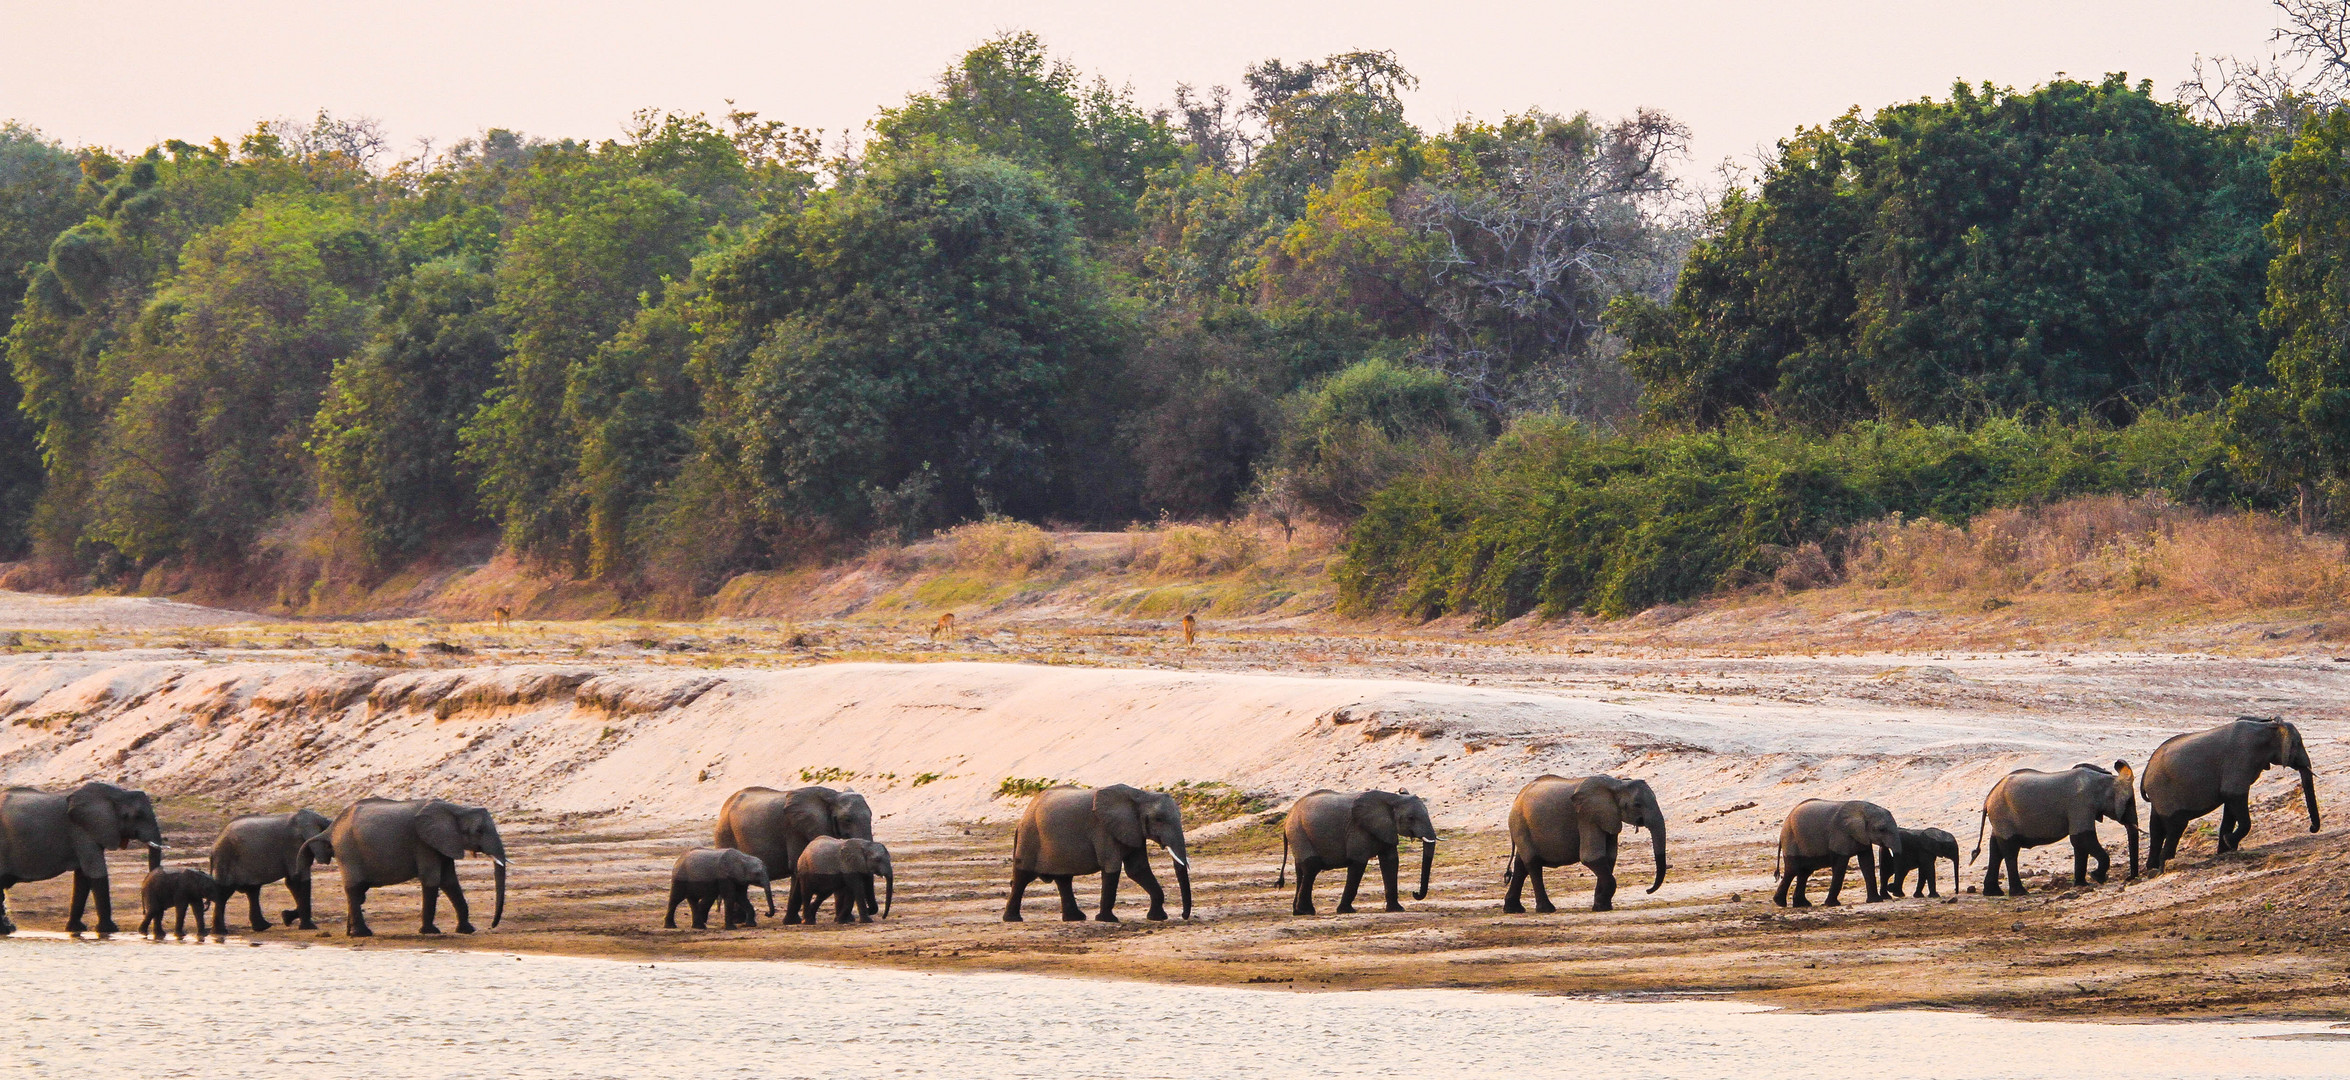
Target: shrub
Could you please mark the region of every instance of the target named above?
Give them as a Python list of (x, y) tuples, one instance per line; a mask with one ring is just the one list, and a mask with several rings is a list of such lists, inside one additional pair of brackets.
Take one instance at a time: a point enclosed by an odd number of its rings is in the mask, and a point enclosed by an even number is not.
[(1063, 782), (1048, 778), (1026, 778), (1006, 777), (999, 784), (992, 797), (996, 799), (1010, 799), (1031, 797)]
[(1481, 424), (1462, 402), (1458, 386), (1442, 374), (1374, 359), (1349, 367), (1286, 403), (1289, 415), (1277, 456), (1279, 475), (1263, 479), (1260, 485), (1285, 488), (1304, 508), (1327, 518), (1344, 521), (1360, 514), (1370, 499), (1399, 476), (1456, 463), (1482, 433)]
[(1026, 573), (1048, 566), (1055, 559), (1056, 549), (1052, 535), (1034, 525), (1001, 518), (993, 518), (958, 526), (945, 534), (951, 545), (954, 564), (958, 569)]
[(1228, 523), (1170, 525), (1137, 534), (1137, 552), (1132, 565), (1164, 575), (1206, 576), (1227, 573), (1255, 564), (1264, 549), (1259, 537), (1243, 525)]

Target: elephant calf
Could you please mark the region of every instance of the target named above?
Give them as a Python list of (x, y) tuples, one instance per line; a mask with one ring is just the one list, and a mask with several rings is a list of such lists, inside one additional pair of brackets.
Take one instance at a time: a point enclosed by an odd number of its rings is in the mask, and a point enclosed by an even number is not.
[(1793, 907), (1811, 907), (1806, 894), (1809, 875), (1820, 869), (1832, 870), (1826, 906), (1836, 906), (1851, 861), (1857, 856), (1864, 880), (1866, 901), (1873, 903), (1883, 899), (1874, 852), (1881, 847), (1899, 856), (1905, 849), (1901, 832), (1890, 812), (1870, 802), (1808, 799), (1796, 805), (1784, 821), (1778, 849), (1778, 881), (1773, 903), (1787, 907), (1789, 887), (1793, 886)]
[(769, 915), (775, 915), (771, 882), (763, 860), (736, 849), (698, 848), (681, 855), (673, 869), (672, 887), (664, 927), (676, 930), (675, 910), (681, 902), (690, 905), (692, 928), (706, 930), (709, 911), (714, 902), (722, 902), (723, 929), (756, 925), (757, 913), (748, 896), (748, 888), (755, 885), (764, 889)]
[(887, 884), (885, 898), (877, 909), (885, 919), (894, 903), (894, 870), (886, 846), (869, 840), (822, 837), (811, 841), (802, 851), (795, 872), (784, 921), (788, 924), (804, 921), (813, 925), (822, 901), (834, 897), (837, 922), (870, 922), (877, 907), (872, 896), (872, 880), (879, 875)]
[[(174, 917), (174, 935), (184, 940), (188, 912), (194, 910), (200, 940), (214, 932), (225, 938), (225, 895), (211, 876), (200, 869), (175, 868), (151, 871), (141, 884), (145, 913), (138, 931), (160, 941), (164, 936), (164, 919), (168, 913)], [(208, 928), (206, 912), (210, 903), (217, 913)]]
[[(1983, 834), (1988, 831), (1992, 855), (1982, 892), (1987, 896), (2003, 896), (1998, 877), (2004, 864), (2012, 894), (2025, 894), (2017, 864), (2020, 850), (2070, 839), (2074, 848), (2074, 886), (2106, 882), (2111, 855), (2098, 838), (2095, 824), (2104, 818), (2122, 822), (2127, 834), (2130, 879), (2139, 876), (2140, 846), (2133, 773), (2127, 762), (2117, 760), (2111, 771), (2086, 762), (2064, 771), (2016, 770), (1996, 783), (1985, 799), (1976, 848), (1969, 859), (1981, 856)], [(2092, 874), (2086, 867), (2092, 857), (2098, 865)]]
[(1903, 881), (1912, 869), (1920, 874), (1914, 895), (1938, 897), (1937, 860), (1947, 858), (1953, 863), (1953, 883), (1956, 890), (1961, 867), (1958, 844), (1952, 835), (1940, 829), (1899, 829), (1903, 844), (1898, 854), (1888, 848), (1880, 850), (1879, 859), (1883, 893), (1897, 898), (1904, 895)]

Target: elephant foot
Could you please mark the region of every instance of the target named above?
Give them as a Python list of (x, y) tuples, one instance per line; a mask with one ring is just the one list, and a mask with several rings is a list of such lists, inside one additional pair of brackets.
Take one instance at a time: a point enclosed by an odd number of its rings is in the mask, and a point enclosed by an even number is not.
[(1806, 899), (1799, 897), (1793, 901), (1791, 906), (1798, 908), (1808, 908), (1814, 906)]
[(346, 937), (362, 938), (374, 936), (372, 929), (364, 924), (355, 924), (347, 927), (346, 932)]
[(1536, 913), (1543, 914), (1551, 914), (1555, 913), (1557, 909), (1555, 905), (1547, 902), (1538, 902), (1536, 909)]
[[(2098, 871), (2091, 875), (2092, 880), (2099, 884), (2107, 883), (2109, 879), (2107, 871)], [(2076, 881), (2076, 885), (2080, 884)]]
[(860, 915), (856, 921), (862, 924), (870, 924), (873, 920), (870, 915)]
[(1823, 906), (1828, 907), (1835, 907), (1842, 906), (1841, 901), (1835, 898), (1831, 898), (1824, 901)]
[[(1014, 923), (1023, 922), (1024, 920), (1021, 914), (1017, 912), (1007, 912), (1003, 917), (1004, 922)], [(786, 922), (797, 921), (787, 918)]]
[(1086, 921), (1086, 916), (1081, 912), (1065, 912), (1062, 916), (1062, 921), (1067, 922), (1071, 922)]
[(1167, 913), (1163, 910), (1152, 910), (1146, 914), (1146, 918), (1151, 921), (1167, 921), (1168, 917)]
[(476, 932), (476, 927), (468, 921), (461, 921), (456, 929), (459, 934), (472, 934)]
[(1595, 901), (1592, 910), (1595, 912), (1607, 912), (1613, 909), (1612, 902), (1608, 901)]
[(15, 924), (3, 916), (0, 916), (0, 936), (8, 936), (13, 934), (17, 928)]
[(674, 930), (679, 928), (673, 918), (665, 920), (664, 929)]
[(1350, 905), (1341, 905), (1334, 909), (1334, 913), (1343, 915), (1355, 913), (1355, 909)]
[(69, 933), (75, 934), (79, 934), (87, 932), (88, 928), (87, 924), (80, 920), (76, 919), (68, 922), (65, 928)]
[(304, 918), (298, 910), (286, 910), (281, 913), (280, 925), (294, 926), (298, 923), (308, 923), (308, 919)]
[(119, 933), (119, 927), (112, 919), (100, 921), (97, 928), (97, 933), (101, 936), (109, 936)]
[(1310, 907), (1297, 907), (1293, 906), (1292, 916), (1313, 916), (1317, 914), (1314, 908)]
[(443, 933), (437, 926), (430, 924), (425, 924), (420, 929), (420, 934), (431, 936), (439, 936)]
[[(251, 932), (257, 933), (267, 931), (273, 927), (265, 921), (252, 923), (249, 928)], [(293, 920), (289, 919), (283, 925), (294, 926)]]
[(1505, 901), (1501, 911), (1506, 914), (1524, 914), (1526, 910), (1522, 904), (1513, 902)]
[(308, 919), (304, 919), (299, 922), (297, 929), (312, 931), (318, 930), (318, 926), (312, 921)]
[[(795, 914), (788, 914), (783, 918), (783, 922), (788, 925), (796, 925), (803, 921)], [(1016, 915), (1007, 915), (1007, 921), (1019, 921), (1019, 917)]]
[(1982, 895), (1989, 897), (2001, 897), (2005, 895), (2002, 889), (1997, 886), (1987, 886), (1982, 890)]
[(1096, 921), (1111, 923), (1115, 923), (1121, 921), (1115, 913), (1110, 911), (1102, 911), (1095, 916)]
[(1390, 902), (1385, 905), (1384, 910), (1390, 913), (1399, 913), (1405, 910), (1399, 903)]

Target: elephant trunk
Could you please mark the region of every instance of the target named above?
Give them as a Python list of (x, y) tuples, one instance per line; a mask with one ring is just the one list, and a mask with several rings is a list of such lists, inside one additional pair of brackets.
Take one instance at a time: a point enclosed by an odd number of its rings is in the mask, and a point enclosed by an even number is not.
[(884, 873), (885, 889), (885, 898), (881, 913), (882, 917), (887, 919), (894, 904), (894, 869)]
[(776, 910), (773, 900), (772, 880), (762, 874), (760, 882), (765, 894), (767, 910), (767, 914), (770, 918), (776, 915)]
[(1668, 867), (1666, 853), (1667, 839), (1665, 826), (1661, 818), (1650, 823), (1648, 827), (1651, 837), (1654, 866), (1654, 882), (1645, 892), (1652, 894), (1660, 889), (1665, 880)]
[(1186, 920), (1191, 919), (1193, 910), (1192, 890), (1187, 861), (1177, 861), (1174, 868), (1182, 906), (1181, 917)]
[(2310, 832), (2317, 832), (2320, 827), (2320, 816), (2314, 789), (2313, 770), (2305, 765), (2298, 770), (2308, 818)]
[(1423, 840), (1423, 856), (1418, 889), (1413, 896), (1414, 900), (1423, 900), (1428, 895), (1433, 859), (1436, 843), (1434, 839)]
[(150, 841), (147, 846), (147, 853), (148, 865), (150, 872), (160, 869), (162, 862), (162, 853), (163, 849), (160, 843)]
[(503, 910), (506, 904), (508, 864), (501, 856), (495, 862), (493, 872), (495, 895), (492, 928), (498, 927), (502, 920)]
[(2134, 821), (2125, 824), (2130, 864), (2129, 879), (2136, 880), (2140, 873), (2140, 829)]

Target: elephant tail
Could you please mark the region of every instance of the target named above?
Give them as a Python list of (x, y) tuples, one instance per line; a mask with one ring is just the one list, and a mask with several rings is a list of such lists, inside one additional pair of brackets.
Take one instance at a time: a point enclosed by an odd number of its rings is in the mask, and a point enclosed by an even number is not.
[(1981, 854), (1983, 837), (1987, 828), (1987, 816), (1988, 804), (1987, 799), (1979, 820), (1977, 844), (1967, 860), (1970, 866)]
[(1785, 835), (1785, 830), (1783, 829), (1775, 847), (1773, 875), (1774, 880), (1782, 878), (1786, 875), (1783, 868), (1783, 855)]
[(1290, 853), (1288, 838), (1284, 829), (1283, 838), (1283, 850), (1281, 862), (1277, 871), (1276, 888), (1285, 886), (1285, 873)]

